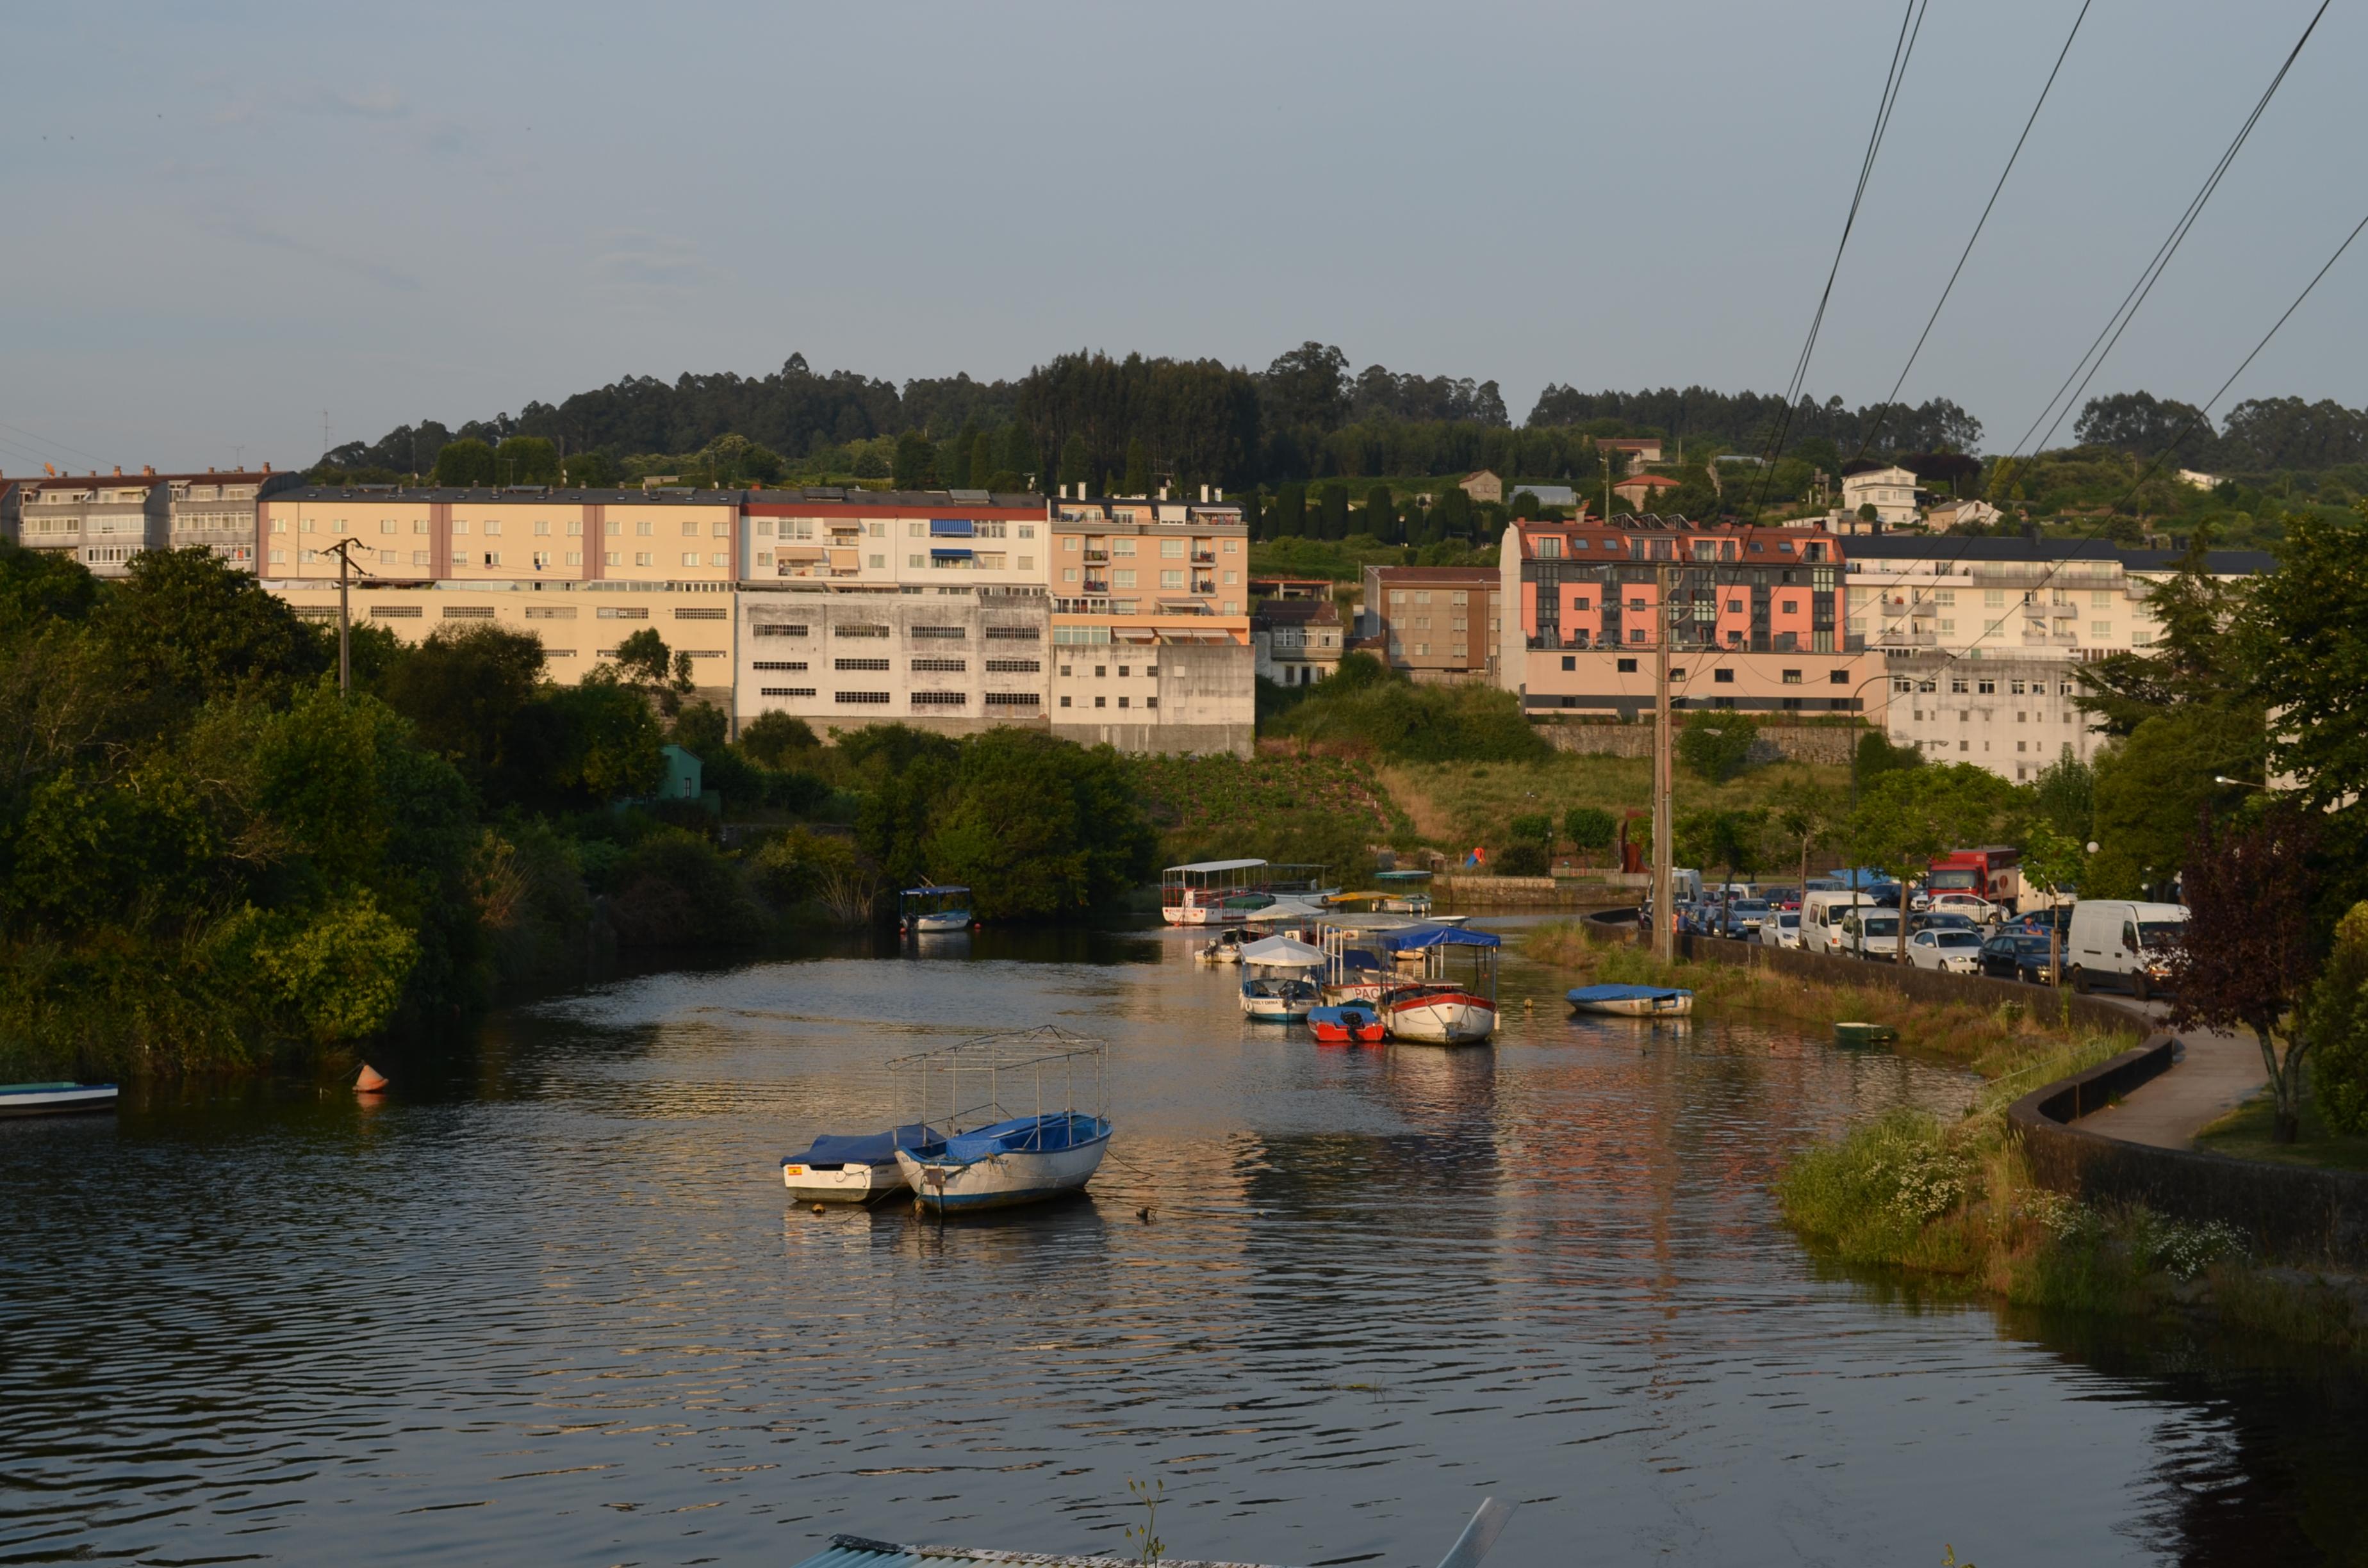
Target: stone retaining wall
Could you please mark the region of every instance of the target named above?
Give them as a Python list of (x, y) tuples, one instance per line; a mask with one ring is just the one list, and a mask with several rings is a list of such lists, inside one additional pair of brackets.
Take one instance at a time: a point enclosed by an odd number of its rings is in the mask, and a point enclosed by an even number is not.
[[(1790, 760), (1847, 767), (1864, 728), (1839, 725), (1762, 725), (1750, 757), (1756, 762)], [(1652, 755), (1654, 725), (1650, 722), (1636, 723), (1537, 723), (1537, 732), (1558, 750), (1574, 754), (1644, 758)]]
[(2217, 1221), (2239, 1229), (2261, 1253), (2299, 1263), (2368, 1267), (2368, 1173), (2319, 1170), (2122, 1142), (2077, 1125), (2080, 1119), (2172, 1068), (2179, 1044), (2172, 1036), (2160, 1033), (2137, 1049), (2025, 1096), (2009, 1108), (2009, 1122), (2035, 1180), (2046, 1188), (2092, 1203), (2138, 1204), (2192, 1223)]

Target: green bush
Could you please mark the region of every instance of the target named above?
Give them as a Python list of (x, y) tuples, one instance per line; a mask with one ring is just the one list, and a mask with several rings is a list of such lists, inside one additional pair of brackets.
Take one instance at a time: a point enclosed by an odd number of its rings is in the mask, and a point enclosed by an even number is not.
[(1516, 814), (1507, 824), (1507, 835), (1514, 841), (1550, 846), (1554, 837), (1554, 825), (1550, 815), (1541, 812)]
[(1751, 751), (1759, 734), (1759, 724), (1753, 718), (1740, 713), (1722, 712), (1690, 717), (1678, 736), (1677, 750), (1679, 760), (1702, 779), (1722, 785), (1740, 773), (1749, 763)]
[(738, 869), (706, 838), (678, 828), (666, 827), (649, 835), (627, 853), (613, 875), (617, 890), (609, 911), (621, 945), (633, 946), (733, 945), (753, 941), (762, 935), (761, 919), (741, 882)]
[(1565, 812), (1563, 827), (1565, 836), (1580, 851), (1599, 850), (1611, 846), (1616, 839), (1617, 822), (1610, 812), (1592, 807), (1572, 807)]
[(1544, 843), (1527, 839), (1516, 839), (1498, 848), (1491, 857), (1491, 865), (1495, 873), (1502, 876), (1536, 877), (1548, 875), (1551, 869), (1550, 854)]
[(2305, 1005), (2306, 1036), (2314, 1042), (2314, 1090), (2321, 1115), (2331, 1131), (2348, 1137), (2368, 1132), (2368, 902), (2352, 908), (2338, 924), (2335, 946)]
[(1483, 686), (1417, 685), (1398, 676), (1369, 653), (1352, 653), (1343, 658), (1338, 673), (1272, 721), (1272, 733), (1372, 752), (1387, 758), (1412, 761), (1515, 761), (1543, 758), (1552, 750), (1526, 722), (1515, 694)]
[(751, 760), (765, 767), (780, 771), (803, 763), (820, 749), (820, 742), (805, 721), (781, 712), (768, 712), (742, 725), (738, 742), (740, 748)]

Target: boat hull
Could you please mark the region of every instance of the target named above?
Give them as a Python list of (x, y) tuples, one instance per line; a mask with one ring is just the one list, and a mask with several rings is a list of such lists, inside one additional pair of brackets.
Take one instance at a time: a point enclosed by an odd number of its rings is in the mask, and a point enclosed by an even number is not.
[(1483, 1042), (1492, 1035), (1498, 1020), (1496, 1007), (1486, 998), (1465, 993), (1442, 993), (1398, 999), (1386, 1004), (1389, 1032), (1394, 1039), (1420, 1043), (1460, 1044)]
[(1110, 1133), (1066, 1148), (1039, 1153), (1008, 1152), (968, 1163), (951, 1164), (922, 1159), (901, 1148), (896, 1156), (905, 1183), (913, 1190), (917, 1207), (935, 1212), (966, 1212), (1040, 1202), (1082, 1189), (1095, 1174), (1108, 1147)]
[(1611, 1016), (1635, 1017), (1677, 1017), (1690, 1016), (1692, 1003), (1691, 996), (1666, 998), (1630, 998), (1609, 1001), (1574, 1004), (1574, 1011)]
[(972, 924), (972, 916), (968, 911), (949, 911), (913, 916), (909, 923), (910, 929), (917, 933), (950, 933), (968, 930)]
[(908, 1184), (900, 1165), (892, 1160), (873, 1164), (850, 1163), (836, 1166), (817, 1166), (785, 1161), (782, 1165), (783, 1182), (792, 1199), (803, 1203), (869, 1204), (905, 1191)]
[(1241, 1010), (1247, 1017), (1260, 1021), (1289, 1022), (1305, 1018), (1315, 1004), (1313, 998), (1300, 999), (1245, 994), (1240, 997)]
[(96, 1085), (47, 1084), (0, 1087), (0, 1117), (79, 1114), (114, 1110), (119, 1091), (114, 1085)]
[(1364, 1007), (1327, 1007), (1312, 1010), (1308, 1019), (1309, 1033), (1321, 1044), (1379, 1044), (1387, 1039), (1388, 1028), (1378, 1009)]

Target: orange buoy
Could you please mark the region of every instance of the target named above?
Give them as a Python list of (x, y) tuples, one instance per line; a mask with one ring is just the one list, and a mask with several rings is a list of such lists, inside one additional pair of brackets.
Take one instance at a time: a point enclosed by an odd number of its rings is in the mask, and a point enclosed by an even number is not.
[(354, 1085), (357, 1093), (379, 1093), (388, 1087), (390, 1080), (365, 1062)]

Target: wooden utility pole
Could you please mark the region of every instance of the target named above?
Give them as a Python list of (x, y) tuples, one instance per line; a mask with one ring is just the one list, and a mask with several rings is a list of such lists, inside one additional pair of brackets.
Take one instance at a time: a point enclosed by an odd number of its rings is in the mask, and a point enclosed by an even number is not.
[(354, 540), (347, 537), (324, 552), (336, 554), (340, 561), (338, 622), (338, 666), (341, 696), (350, 696), (350, 637), (349, 588), (352, 573), (356, 569), (349, 555)]
[(1673, 622), (1670, 604), (1674, 568), (1667, 565), (1656, 567), (1656, 706), (1652, 810), (1654, 853), (1652, 895), (1655, 927), (1653, 951), (1664, 962), (1674, 960), (1672, 775), (1672, 724), (1669, 648)]

